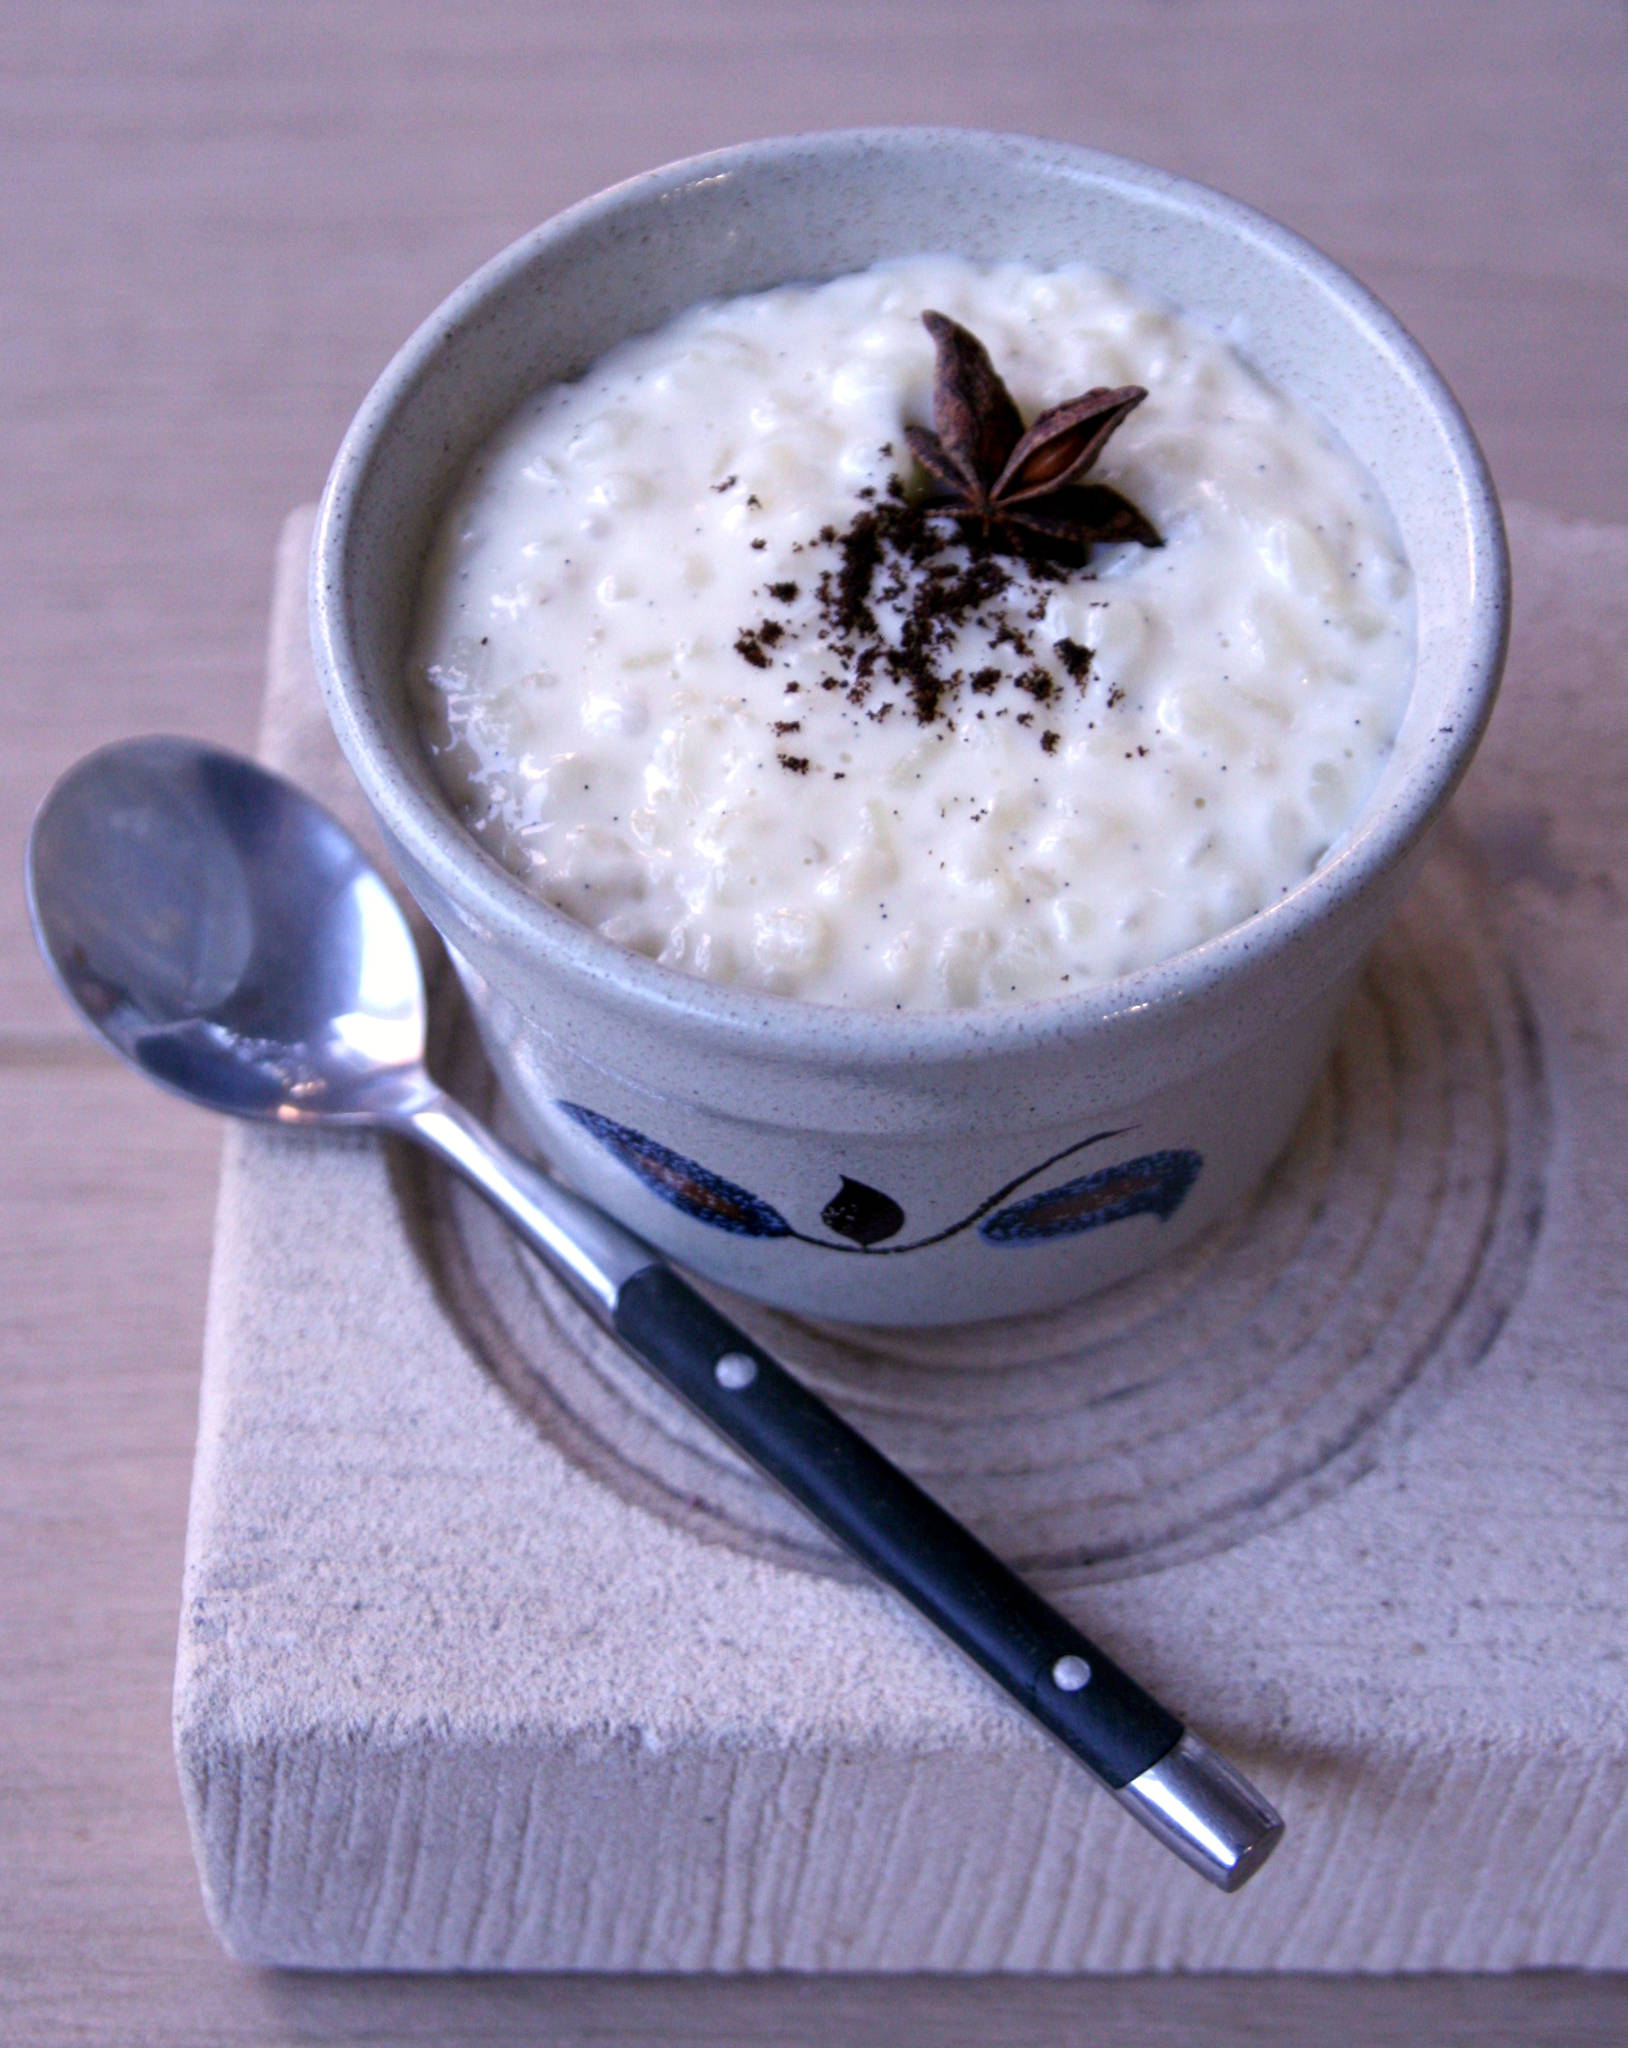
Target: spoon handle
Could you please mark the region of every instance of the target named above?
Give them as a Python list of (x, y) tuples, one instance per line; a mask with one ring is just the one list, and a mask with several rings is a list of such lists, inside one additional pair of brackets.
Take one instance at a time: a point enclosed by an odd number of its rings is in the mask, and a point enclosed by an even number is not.
[(1097, 1777), (1178, 1856), (1224, 1890), (1235, 1890), (1264, 1861), (1282, 1831), (1282, 1820), (1261, 1795), (869, 1442), (635, 1238), (502, 1145), (452, 1099), (441, 1096), (404, 1114), (397, 1127), (462, 1172), (651, 1372), (711, 1424), (867, 1567), (904, 1596)]
[(607, 1328), (612, 1328), (621, 1291), (631, 1278), (657, 1261), (659, 1255), (596, 1208), (568, 1190), (503, 1143), (456, 1100), (438, 1091), (385, 1119), (388, 1127), (422, 1145), (460, 1173), (546, 1262)]

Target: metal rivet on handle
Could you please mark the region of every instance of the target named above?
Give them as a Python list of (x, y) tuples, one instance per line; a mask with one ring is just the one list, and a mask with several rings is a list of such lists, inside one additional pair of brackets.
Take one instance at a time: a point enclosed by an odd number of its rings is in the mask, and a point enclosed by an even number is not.
[(1053, 1664), (1051, 1675), (1054, 1683), (1059, 1690), (1068, 1693), (1078, 1692), (1089, 1684), (1091, 1677), (1091, 1669), (1087, 1661), (1079, 1656), (1070, 1654), (1061, 1657)]
[(750, 1355), (740, 1352), (729, 1352), (719, 1357), (714, 1366), (715, 1378), (722, 1387), (730, 1391), (738, 1391), (750, 1386), (757, 1376), (757, 1363)]

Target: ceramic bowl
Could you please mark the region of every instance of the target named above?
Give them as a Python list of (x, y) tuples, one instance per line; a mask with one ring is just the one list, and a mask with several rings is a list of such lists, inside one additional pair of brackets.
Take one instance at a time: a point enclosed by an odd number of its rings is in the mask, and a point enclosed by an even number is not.
[[(1478, 448), (1450, 392), (1399, 323), (1341, 268), (1280, 225), (1203, 187), (1130, 162), (1061, 144), (962, 131), (902, 129), (794, 136), (736, 147), (635, 178), (554, 218), (481, 269), (407, 343), (367, 398), (340, 449), (323, 503), (312, 568), (316, 665), (337, 734), (412, 892), (451, 947), (494, 1066), (527, 1133), (563, 1172), (633, 1229), (706, 1279), (821, 1318), (916, 1324), (991, 1317), (1052, 1305), (1129, 1275), (1209, 1226), (1256, 1181), (1285, 1142), (1327, 1053), (1345, 995), (1479, 740), (1497, 688), (1507, 628), (1507, 565), (1497, 503)], [(1417, 667), (1404, 727), (1379, 784), (1341, 849), (1271, 909), (1175, 959), (1073, 995), (945, 1013), (880, 1013), (821, 1006), (703, 983), (625, 951), (534, 898), (462, 828), (420, 745), (402, 676), (420, 568), (436, 518), (470, 456), (529, 393), (699, 300), (823, 278), (919, 251), (1047, 265), (1086, 260), (1217, 331), (1332, 426), (1383, 486), (1417, 581)]]

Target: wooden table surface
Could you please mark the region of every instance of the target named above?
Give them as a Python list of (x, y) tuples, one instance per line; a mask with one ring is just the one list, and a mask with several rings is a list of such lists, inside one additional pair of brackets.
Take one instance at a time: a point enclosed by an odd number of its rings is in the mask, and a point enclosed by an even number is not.
[(55, 773), (94, 743), (141, 729), (183, 729), (243, 747), (254, 732), (273, 541), (285, 509), (310, 496), (364, 387), (410, 328), (475, 264), (559, 206), (644, 166), (753, 134), (858, 123), (940, 121), (1028, 131), (1117, 149), (1205, 179), (1286, 219), (1366, 278), (1414, 329), (1462, 395), (1505, 492), (1588, 518), (1628, 520), (1628, 18), (1621, 4), (1523, 0), (1299, 0), (917, 0), (684, 0), (551, 4), (57, 4), (15, 0), (0, 23), (5, 494), (0, 603), (14, 739), (0, 761), (0, 1097), (5, 1109), (0, 1246), (0, 2042), (103, 2043), (435, 2042), (890, 2043), (1364, 2041), (1603, 2043), (1628, 2037), (1628, 1979), (687, 1981), (330, 1979), (246, 1973), (221, 1958), (202, 1919), (169, 1756), (169, 1689), (219, 1133), (123, 1073), (74, 1030), (34, 958), (17, 878), (28, 815)]

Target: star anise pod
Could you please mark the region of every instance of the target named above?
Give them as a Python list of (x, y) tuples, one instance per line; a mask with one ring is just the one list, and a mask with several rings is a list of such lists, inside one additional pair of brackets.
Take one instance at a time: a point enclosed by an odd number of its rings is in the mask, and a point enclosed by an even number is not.
[(1095, 542), (1133, 540), (1151, 548), (1163, 545), (1160, 534), (1132, 502), (1106, 484), (1081, 482), (1114, 432), (1148, 394), (1143, 387), (1095, 388), (1044, 412), (1025, 431), (1015, 403), (982, 344), (964, 326), (930, 309), (921, 315), (936, 351), (932, 431), (911, 425), (904, 430), (913, 454), (950, 495), (934, 504), (975, 526), (986, 545), (1005, 552), (1083, 563)]

